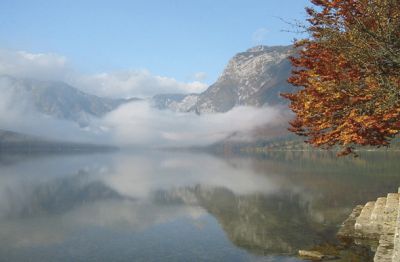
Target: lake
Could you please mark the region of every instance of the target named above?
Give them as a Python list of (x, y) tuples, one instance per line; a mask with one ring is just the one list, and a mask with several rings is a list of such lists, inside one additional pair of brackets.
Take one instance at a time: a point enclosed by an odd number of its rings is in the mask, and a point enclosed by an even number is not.
[(349, 157), (337, 159), (333, 154), (318, 152), (273, 152), (262, 155), (219, 155), (202, 153), (157, 151), (150, 151), (122, 152), (100, 154), (28, 155), (0, 154), (0, 261), (300, 261), (296, 256), (298, 249), (308, 249), (320, 245), (336, 243), (335, 235), (341, 222), (348, 216), (354, 206), (393, 192), (400, 186), (400, 152), (364, 152), (357, 158)]

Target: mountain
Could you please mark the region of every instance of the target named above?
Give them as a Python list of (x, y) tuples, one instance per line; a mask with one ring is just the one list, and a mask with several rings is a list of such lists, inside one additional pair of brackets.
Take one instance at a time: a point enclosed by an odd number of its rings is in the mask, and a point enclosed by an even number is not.
[(44, 81), (33, 79), (18, 78), (6, 75), (0, 76), (0, 89), (3, 93), (7, 91), (12, 93), (14, 99), (18, 101), (26, 101), (32, 105), (38, 112), (61, 119), (70, 120), (77, 122), (82, 126), (86, 126), (92, 117), (100, 117), (109, 112), (115, 109), (120, 105), (136, 99), (119, 99), (103, 98), (80, 91), (74, 87), (62, 82)]
[(153, 105), (160, 109), (169, 109), (183, 112), (194, 111), (198, 113), (205, 113), (226, 112), (236, 106), (242, 105), (251, 106), (261, 106), (265, 104), (273, 105), (286, 103), (286, 101), (280, 97), (279, 93), (291, 91), (291, 85), (286, 81), (291, 72), (291, 65), (288, 57), (294, 53), (293, 46), (257, 46), (234, 56), (229, 62), (219, 79), (201, 94), (177, 95), (161, 95), (153, 97)]
[(200, 113), (223, 112), (229, 111), (235, 106), (242, 105), (261, 106), (266, 103), (270, 105), (284, 103), (278, 94), (289, 91), (290, 85), (286, 82), (291, 70), (291, 66), (288, 58), (292, 53), (292, 46), (277, 46), (273, 47), (259, 46), (236, 55), (231, 59), (219, 79), (204, 92), (200, 95), (196, 105), (196, 110)]
[(160, 95), (155, 95), (151, 100), (151, 104), (155, 107), (162, 110), (167, 109), (169, 109), (173, 111), (186, 112), (195, 111), (195, 106), (198, 100), (199, 95), (197, 94), (191, 94), (187, 95), (183, 94), (158, 94)]

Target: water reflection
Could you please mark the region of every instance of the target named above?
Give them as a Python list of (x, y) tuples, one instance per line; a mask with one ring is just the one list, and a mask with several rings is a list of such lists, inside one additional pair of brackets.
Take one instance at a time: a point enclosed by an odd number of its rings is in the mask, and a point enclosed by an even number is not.
[(166, 260), (215, 260), (226, 259), (237, 261), (263, 259), (269, 261), (298, 261), (290, 255), (301, 249), (308, 248), (320, 243), (334, 242), (337, 227), (348, 214), (354, 205), (394, 191), (400, 183), (398, 153), (367, 153), (358, 159), (347, 158), (337, 159), (329, 154), (280, 152), (259, 157), (240, 156), (220, 157), (203, 154), (160, 152), (150, 152), (87, 155), (18, 157), (0, 155), (0, 258), (9, 261), (49, 261), (54, 260), (95, 261)]

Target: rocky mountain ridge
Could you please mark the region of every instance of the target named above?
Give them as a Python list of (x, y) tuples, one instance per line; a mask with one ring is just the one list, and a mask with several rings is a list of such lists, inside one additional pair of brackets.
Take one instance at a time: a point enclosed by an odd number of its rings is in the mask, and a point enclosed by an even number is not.
[(173, 94), (160, 95), (153, 97), (152, 102), (154, 106), (160, 109), (169, 109), (173, 111), (186, 112), (208, 113), (225, 112), (239, 105), (260, 107), (266, 104), (270, 105), (283, 104), (287, 102), (280, 97), (280, 92), (291, 92), (291, 85), (286, 81), (291, 72), (291, 65), (288, 57), (294, 54), (294, 49), (290, 46), (256, 46), (234, 56), (229, 62), (219, 79), (206, 90), (202, 93), (185, 95)]

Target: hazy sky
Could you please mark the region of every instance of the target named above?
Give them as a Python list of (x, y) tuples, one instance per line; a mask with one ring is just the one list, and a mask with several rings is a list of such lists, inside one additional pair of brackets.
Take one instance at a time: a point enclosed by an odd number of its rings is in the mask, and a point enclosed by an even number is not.
[(130, 0), (69, 0), (65, 1), (41, 0), (1, 0), (0, 5), (0, 48), (37, 53), (52, 53), (64, 55), (73, 66), (83, 72), (92, 74), (122, 70), (146, 70), (156, 75), (171, 77), (180, 81), (188, 82), (197, 80), (211, 84), (222, 71), (227, 62), (234, 54), (259, 44), (274, 45), (284, 45), (291, 44), (293, 38), (301, 36), (281, 31), (291, 27), (280, 20), (304, 20), (305, 16), (304, 7), (309, 5), (309, 1), (303, 0), (147, 0), (140, 1)]

